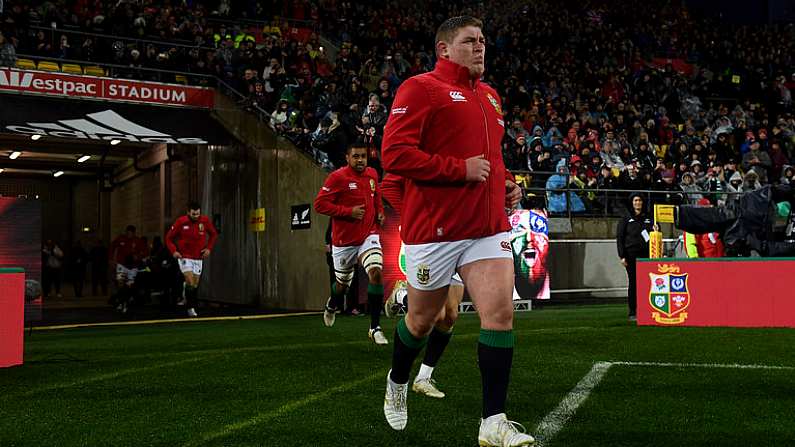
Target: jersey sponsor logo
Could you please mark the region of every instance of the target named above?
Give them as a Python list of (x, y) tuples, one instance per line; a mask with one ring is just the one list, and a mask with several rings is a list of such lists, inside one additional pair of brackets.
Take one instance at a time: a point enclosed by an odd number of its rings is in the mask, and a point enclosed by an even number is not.
[(449, 94), (453, 102), (467, 102), (467, 100), (463, 93), (459, 91), (450, 91)]
[(393, 109), (392, 107), (391, 113), (394, 115), (403, 114), (407, 113), (407, 107), (394, 107)]
[(507, 241), (500, 241), (501, 251), (512, 252), (512, 249), (510, 243)]
[(500, 126), (503, 127), (505, 126), (504, 121), (505, 120), (499, 119), (497, 121)]
[(422, 285), (427, 285), (430, 280), (430, 266), (427, 264), (420, 264), (417, 269), (417, 281)]
[(188, 225), (184, 225), (183, 228), (183, 230), (189, 230), (189, 226)]
[(358, 189), (358, 186), (356, 182), (350, 182), (348, 186), (350, 190), (354, 190)]
[(324, 186), (320, 189), (325, 192), (330, 192), (331, 190), (331, 189), (325, 186)]

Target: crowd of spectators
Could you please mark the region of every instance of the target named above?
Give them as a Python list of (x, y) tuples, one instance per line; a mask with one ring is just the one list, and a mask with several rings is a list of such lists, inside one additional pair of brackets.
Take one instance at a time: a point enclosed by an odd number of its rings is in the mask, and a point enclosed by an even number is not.
[[(488, 46), (486, 79), (502, 96), (506, 127), (503, 151), (507, 167), (522, 172), (526, 187), (547, 188), (551, 212), (610, 210), (615, 204), (600, 189), (652, 189), (663, 193), (654, 201), (695, 203), (704, 196), (715, 203), (736, 197), (720, 193), (740, 192), (770, 183), (790, 183), (794, 180), (795, 132), (791, 95), (795, 85), (795, 26), (791, 24), (736, 25), (687, 10), (678, 2), (647, 0), (574, 2), (523, 1), (500, 9), (484, 2), (414, 1), (349, 2), (345, 1), (247, 1), (59, 0), (55, 2), (8, 1), (0, 25), (0, 64), (7, 63), (15, 53), (113, 63), (127, 67), (167, 69), (214, 76), (232, 85), (246, 96), (246, 105), (264, 116), (275, 130), (314, 155), (327, 169), (342, 165), (347, 143), (363, 139), (371, 144), (372, 163), (378, 167), (380, 140), (396, 89), (405, 78), (431, 70), (435, 59), (432, 38), (439, 23), (450, 15), (469, 14), (484, 18)], [(175, 43), (159, 44), (45, 31), (29, 26), (33, 22), (43, 26)], [(321, 36), (338, 43), (333, 53), (322, 45)], [(248, 19), (264, 20), (255, 26)]]

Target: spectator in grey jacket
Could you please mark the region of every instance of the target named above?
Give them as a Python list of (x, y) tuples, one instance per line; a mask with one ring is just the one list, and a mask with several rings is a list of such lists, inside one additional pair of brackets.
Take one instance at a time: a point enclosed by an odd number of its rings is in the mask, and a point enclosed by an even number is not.
[(761, 184), (767, 184), (768, 170), (772, 168), (772, 161), (769, 155), (765, 152), (760, 150), (760, 143), (757, 141), (753, 141), (750, 145), (750, 150), (743, 156), (742, 165), (743, 169), (747, 172), (751, 170), (755, 171)]
[(0, 34), (0, 66), (15, 67), (17, 59), (15, 47), (11, 41), (7, 39), (1, 31)]

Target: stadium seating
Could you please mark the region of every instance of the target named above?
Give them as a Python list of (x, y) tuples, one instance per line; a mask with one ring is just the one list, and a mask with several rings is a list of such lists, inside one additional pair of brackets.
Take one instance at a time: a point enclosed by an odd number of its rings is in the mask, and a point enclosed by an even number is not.
[(17, 59), (16, 66), (17, 68), (24, 69), (36, 69), (36, 65), (34, 61), (29, 59), (19, 58), (21, 59)]
[(83, 74), (83, 69), (80, 65), (67, 63), (64, 63), (61, 68), (61, 69), (64, 73), (77, 74)]
[(38, 70), (45, 71), (54, 72), (61, 71), (60, 65), (58, 63), (50, 61), (39, 61), (37, 67)]
[(101, 77), (105, 76), (106, 74), (105, 70), (101, 67), (97, 66), (87, 66), (83, 67), (83, 73), (86, 75)]

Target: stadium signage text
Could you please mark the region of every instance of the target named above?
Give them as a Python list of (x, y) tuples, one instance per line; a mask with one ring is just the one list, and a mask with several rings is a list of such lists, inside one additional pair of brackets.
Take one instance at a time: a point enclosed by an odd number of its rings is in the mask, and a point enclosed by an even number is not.
[(207, 108), (212, 108), (214, 103), (213, 89), (137, 81), (55, 73), (2, 68), (0, 72), (0, 91), (9, 91), (36, 94), (75, 97), (165, 105)]

